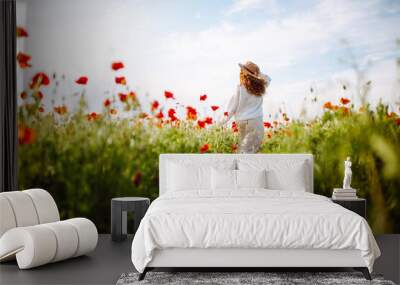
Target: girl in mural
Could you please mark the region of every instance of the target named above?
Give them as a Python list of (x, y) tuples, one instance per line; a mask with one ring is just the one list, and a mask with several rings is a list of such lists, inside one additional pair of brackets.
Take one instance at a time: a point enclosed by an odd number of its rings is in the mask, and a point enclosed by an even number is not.
[(227, 123), (234, 115), (239, 132), (239, 153), (256, 153), (259, 149), (264, 135), (263, 118), (263, 96), (271, 80), (269, 76), (261, 73), (259, 67), (254, 63), (250, 61), (244, 64), (239, 64), (240, 68), (240, 83), (237, 88), (236, 92), (232, 97), (229, 102), (227, 110), (227, 115), (221, 124)]

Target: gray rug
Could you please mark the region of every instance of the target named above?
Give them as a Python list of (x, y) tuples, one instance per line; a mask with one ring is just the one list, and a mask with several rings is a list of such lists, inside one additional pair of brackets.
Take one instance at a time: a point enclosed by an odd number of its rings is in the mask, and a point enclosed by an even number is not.
[(191, 284), (211, 284), (216, 285), (220, 284), (224, 285), (245, 284), (271, 284), (275, 285), (310, 284), (329, 284), (327, 285), (363, 284), (396, 285), (392, 281), (384, 280), (382, 276), (378, 275), (372, 275), (373, 281), (366, 280), (361, 273), (357, 272), (148, 272), (144, 280), (138, 281), (138, 273), (134, 273), (122, 274), (116, 285), (151, 284), (155, 284), (159, 285), (168, 284), (176, 285)]

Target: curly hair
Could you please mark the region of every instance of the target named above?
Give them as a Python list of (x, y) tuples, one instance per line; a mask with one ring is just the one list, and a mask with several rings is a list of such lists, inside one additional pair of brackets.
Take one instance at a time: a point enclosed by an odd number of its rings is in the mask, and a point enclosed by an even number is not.
[(265, 94), (266, 88), (265, 84), (263, 81), (249, 75), (245, 73), (241, 70), (240, 75), (240, 82), (246, 89), (250, 94), (257, 96), (262, 96)]

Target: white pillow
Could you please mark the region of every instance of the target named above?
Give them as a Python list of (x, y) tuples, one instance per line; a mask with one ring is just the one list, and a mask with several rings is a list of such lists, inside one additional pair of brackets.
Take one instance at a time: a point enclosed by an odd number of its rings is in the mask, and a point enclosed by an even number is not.
[(222, 190), (220, 189), (229, 190), (236, 190), (236, 170), (228, 169), (220, 169), (212, 168), (211, 173), (212, 189), (215, 190)]
[(216, 158), (194, 159), (187, 157), (185, 158), (171, 159), (166, 162), (166, 192), (173, 191), (196, 190), (206, 190), (211, 191), (211, 168), (222, 169), (235, 169), (236, 163), (235, 159)]
[(267, 188), (267, 181), (266, 170), (264, 169), (262, 170), (236, 170), (237, 182), (237, 186), (239, 189), (242, 188)]
[(269, 170), (266, 172), (267, 176), (267, 186), (269, 189), (280, 190), (301, 191), (305, 192), (306, 190), (305, 185), (306, 187), (306, 179), (305, 174), (304, 163), (294, 168), (290, 169), (290, 171), (281, 171), (274, 169)]
[(292, 160), (291, 158), (275, 160), (271, 159), (253, 158), (247, 158), (245, 159), (238, 159), (237, 162), (239, 170), (259, 170), (266, 169), (266, 174), (267, 188), (277, 190), (306, 191), (308, 183), (307, 178), (307, 165), (305, 160)]
[(168, 191), (173, 191), (198, 190), (207, 190), (211, 189), (211, 177), (210, 173), (211, 171), (211, 167), (199, 166), (187, 166), (171, 162), (168, 165), (168, 170), (167, 187)]

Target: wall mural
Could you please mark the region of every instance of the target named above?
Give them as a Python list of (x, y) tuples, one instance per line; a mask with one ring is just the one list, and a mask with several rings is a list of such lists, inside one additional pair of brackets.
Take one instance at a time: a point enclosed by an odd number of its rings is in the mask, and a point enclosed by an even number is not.
[[(400, 233), (400, 99), (399, 95), (400, 45), (399, 39), (400, 5), (384, 1), (343, 1), (345, 11), (335, 5), (336, 26), (320, 30), (318, 21), (330, 7), (325, 7), (329, 1), (315, 2), (308, 13), (297, 7), (277, 7), (267, 20), (256, 20), (248, 15), (273, 12), (262, 9), (269, 1), (254, 1), (258, 6), (243, 6), (246, 1), (233, 1), (217, 7), (225, 11), (218, 14), (211, 13), (208, 19), (199, 3), (172, 2), (168, 4), (150, 0), (155, 9), (140, 1), (98, 1), (96, 13), (105, 17), (95, 17), (88, 7), (95, 4), (91, 0), (59, 1), (18, 1), (18, 95), (19, 185), (21, 189), (40, 187), (48, 190), (56, 199), (62, 218), (84, 216), (94, 221), (102, 233), (110, 230), (110, 198), (120, 196), (145, 196), (153, 199), (158, 196), (158, 154), (163, 153), (235, 153), (238, 149), (238, 128), (234, 120), (225, 125), (218, 124), (227, 116), (226, 104), (239, 81), (238, 63), (252, 59), (273, 78), (264, 100), (264, 136), (259, 153), (313, 153), (315, 158), (314, 175), (314, 192), (330, 197), (334, 188), (342, 187), (345, 159), (350, 155), (352, 162), (352, 187), (356, 188), (358, 196), (368, 198), (368, 221), (375, 233)], [(148, 11), (150, 22), (135, 20), (135, 15), (126, 15), (126, 7), (140, 12)], [(294, 25), (306, 17), (312, 18), (301, 27)], [(351, 41), (344, 40), (336, 34), (344, 32)], [(304, 38), (295, 36), (297, 29), (302, 29)], [(152, 19), (164, 11), (158, 23)], [(113, 29), (121, 38), (114, 42)], [(101, 14), (101, 6), (111, 12)], [(91, 25), (97, 25), (97, 30), (90, 32)], [(154, 40), (159, 34), (165, 41)], [(131, 41), (137, 33), (137, 43)], [(279, 48), (270, 42), (276, 40)], [(357, 32), (350, 28), (356, 24)], [(193, 12), (193, 18), (186, 15)]]

